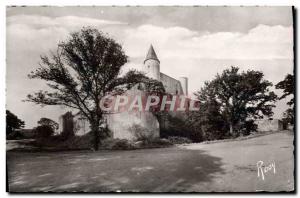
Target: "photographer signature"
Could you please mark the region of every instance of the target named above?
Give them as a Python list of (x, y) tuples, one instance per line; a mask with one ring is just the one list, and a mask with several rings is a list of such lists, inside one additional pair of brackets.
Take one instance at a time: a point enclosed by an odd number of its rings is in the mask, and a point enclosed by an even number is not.
[(266, 164), (265, 166), (263, 161), (258, 161), (257, 164), (258, 177), (261, 177), (263, 181), (265, 178), (265, 176), (268, 172), (273, 171), (274, 175), (276, 173), (275, 162), (272, 163), (267, 165)]

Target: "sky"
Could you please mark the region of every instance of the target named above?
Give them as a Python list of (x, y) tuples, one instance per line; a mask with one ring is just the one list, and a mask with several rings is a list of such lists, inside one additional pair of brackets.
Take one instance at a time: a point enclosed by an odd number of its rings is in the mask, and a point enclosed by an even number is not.
[[(25, 121), (26, 128), (36, 127), (38, 120), (42, 117), (47, 117), (57, 121), (59, 116), (68, 110), (64, 107), (54, 106), (41, 107), (35, 104), (21, 101), (26, 99), (26, 95), (35, 91), (47, 89), (46, 83), (39, 80), (30, 80), (27, 76), (30, 72), (36, 69), (40, 60), (40, 55), (48, 55), (50, 50), (55, 50), (59, 42), (66, 40), (71, 32), (77, 31), (84, 27), (94, 27), (107, 34), (121, 44), (130, 61), (124, 66), (123, 73), (132, 68), (140, 70), (150, 44), (152, 44), (160, 61), (161, 72), (176, 78), (183, 76), (188, 77), (189, 95), (199, 90), (205, 81), (212, 80), (216, 74), (231, 66), (237, 66), (244, 71), (249, 69), (263, 71), (265, 78), (275, 84), (282, 80), (289, 73), (293, 73), (293, 26), (292, 7), (212, 7), (202, 6), (182, 7), (178, 6), (172, 7), (158, 7), (7, 7), (6, 33), (7, 37), (6, 52), (7, 56), (6, 83), (6, 108)], [(273, 117), (279, 119), (282, 115), (283, 111), (287, 109), (286, 100), (277, 101)], [(283, 93), (279, 90), (273, 89), (279, 96)]]

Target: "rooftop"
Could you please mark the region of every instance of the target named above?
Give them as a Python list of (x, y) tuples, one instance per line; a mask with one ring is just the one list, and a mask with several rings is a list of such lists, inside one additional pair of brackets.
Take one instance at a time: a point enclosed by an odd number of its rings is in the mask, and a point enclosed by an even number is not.
[(153, 47), (152, 44), (151, 44), (146, 57), (144, 61), (144, 62), (150, 59), (156, 60), (159, 61), (159, 59), (158, 59)]

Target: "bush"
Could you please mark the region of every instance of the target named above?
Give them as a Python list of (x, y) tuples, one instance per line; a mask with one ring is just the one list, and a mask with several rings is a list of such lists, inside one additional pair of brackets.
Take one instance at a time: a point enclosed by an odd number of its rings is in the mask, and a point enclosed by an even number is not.
[(125, 139), (120, 139), (122, 140), (117, 140), (113, 146), (112, 147), (113, 150), (129, 150), (134, 149), (134, 148), (133, 144), (129, 142), (129, 141)]
[(45, 138), (37, 138), (36, 141), (34, 141), (32, 146), (35, 146), (39, 148), (39, 149), (54, 150), (75, 150), (88, 149), (92, 148), (91, 141), (92, 136), (89, 133), (83, 136), (74, 136), (66, 139), (63, 135), (56, 135)]
[(173, 143), (166, 139), (162, 138), (163, 139), (159, 138), (155, 138), (150, 141), (146, 142), (145, 141), (145, 146), (148, 148), (153, 148), (168, 147), (173, 145)]
[(105, 138), (107, 139), (102, 140), (99, 146), (99, 149), (111, 150), (115, 143), (116, 139), (110, 138)]
[(169, 140), (165, 139), (155, 138), (149, 139), (145, 141), (137, 141), (135, 142), (124, 139), (113, 139), (110, 138), (103, 140), (100, 146), (100, 149), (111, 150), (131, 150), (136, 149), (153, 148), (157, 148), (168, 147), (173, 145)]
[[(36, 139), (36, 141), (32, 143), (32, 146), (38, 147), (39, 149), (52, 150), (87, 150), (93, 148), (93, 145), (91, 144), (93, 137), (93, 133), (88, 133), (82, 136), (74, 136), (67, 139), (60, 135), (51, 136), (47, 138), (40, 138)], [(132, 141), (124, 139), (119, 139), (107, 138), (102, 140), (99, 144), (99, 150), (131, 150), (136, 149), (153, 148), (157, 148), (168, 147), (173, 145), (169, 140), (165, 139), (155, 138), (149, 139), (145, 141)]]
[(176, 144), (185, 144), (192, 143), (192, 141), (188, 138), (176, 136), (172, 136), (168, 137), (168, 139), (171, 143)]
[(60, 138), (62, 139), (62, 142), (58, 145), (62, 148), (67, 149), (75, 149), (73, 150), (80, 149), (89, 149), (93, 147), (92, 143), (91, 145), (92, 139), (91, 135), (86, 135), (88, 136), (72, 136), (66, 139), (64, 137)]
[(10, 133), (6, 136), (7, 140), (15, 140), (24, 139), (24, 135), (18, 131), (14, 131)]
[(244, 122), (241, 128), (241, 131), (242, 135), (248, 135), (252, 132), (258, 131), (257, 130), (257, 124), (254, 123), (254, 120), (248, 120)]
[(164, 120), (167, 120), (167, 125), (165, 128), (162, 123), (160, 134), (161, 137), (166, 138), (175, 136), (180, 137), (187, 138), (193, 141), (194, 142), (201, 142), (202, 140), (202, 135), (199, 129), (192, 127), (187, 118), (180, 117), (176, 116), (173, 116), (169, 114), (164, 116), (166, 117), (160, 122), (165, 122)]
[(103, 140), (102, 140), (99, 146), (100, 149), (109, 150), (130, 150), (135, 149), (134, 143), (128, 140), (124, 139), (116, 139), (108, 138)]
[(144, 141), (142, 142), (150, 141), (155, 138), (155, 132), (146, 128), (141, 126), (142, 125), (137, 124), (133, 124), (135, 125), (132, 125), (129, 129), (134, 136), (137, 141)]
[(139, 149), (150, 148), (161, 148), (168, 147), (173, 145), (170, 141), (166, 139), (154, 138), (153, 139), (145, 141), (139, 141), (134, 144), (135, 148)]
[(47, 125), (42, 125), (40, 126), (39, 126), (34, 129), (35, 131), (35, 136), (38, 138), (47, 138), (53, 135), (54, 134), (54, 130), (52, 129), (53, 128)]

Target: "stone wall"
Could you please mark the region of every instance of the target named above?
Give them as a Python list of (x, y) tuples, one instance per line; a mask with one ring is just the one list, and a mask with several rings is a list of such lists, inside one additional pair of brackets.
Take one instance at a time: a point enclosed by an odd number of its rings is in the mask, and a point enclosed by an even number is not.
[(71, 111), (70, 111), (60, 116), (59, 121), (59, 133), (60, 133), (67, 136), (72, 135), (70, 136), (74, 135), (74, 122), (73, 117), (75, 116), (73, 116)]
[[(150, 131), (155, 135), (153, 136), (159, 137), (159, 123), (156, 117), (150, 112), (146, 112), (135, 110), (137, 111), (126, 111), (115, 113), (108, 114), (106, 118), (109, 130), (112, 132), (114, 138), (133, 140), (136, 139), (134, 132), (131, 130), (132, 126), (137, 125), (138, 125)], [(144, 92), (137, 89), (137, 87), (135, 87), (130, 90), (126, 92), (126, 96), (133, 97), (137, 95), (141, 95), (142, 97), (146, 97)]]
[(165, 74), (161, 73), (160, 74), (160, 80), (163, 84), (167, 93), (172, 94), (184, 94), (183, 91), (182, 86), (181, 88), (181, 83), (177, 80)]
[(282, 121), (281, 121), (277, 119), (269, 120), (265, 119), (267, 120), (258, 120), (254, 122), (258, 125), (256, 126), (258, 126), (257, 131), (261, 132), (270, 131), (278, 131), (283, 130), (283, 125)]
[(125, 112), (113, 114), (108, 115), (107, 118), (108, 127), (111, 131), (113, 135), (113, 138), (125, 139), (132, 140), (136, 140), (136, 137), (132, 128), (134, 125), (138, 125), (150, 131), (152, 135), (153, 133), (155, 137), (159, 137), (159, 124), (157, 118), (150, 112), (127, 112), (129, 111)]
[(75, 135), (80, 136), (87, 134), (90, 130), (90, 125), (88, 121), (80, 116), (78, 116), (78, 115), (74, 117), (74, 131)]

